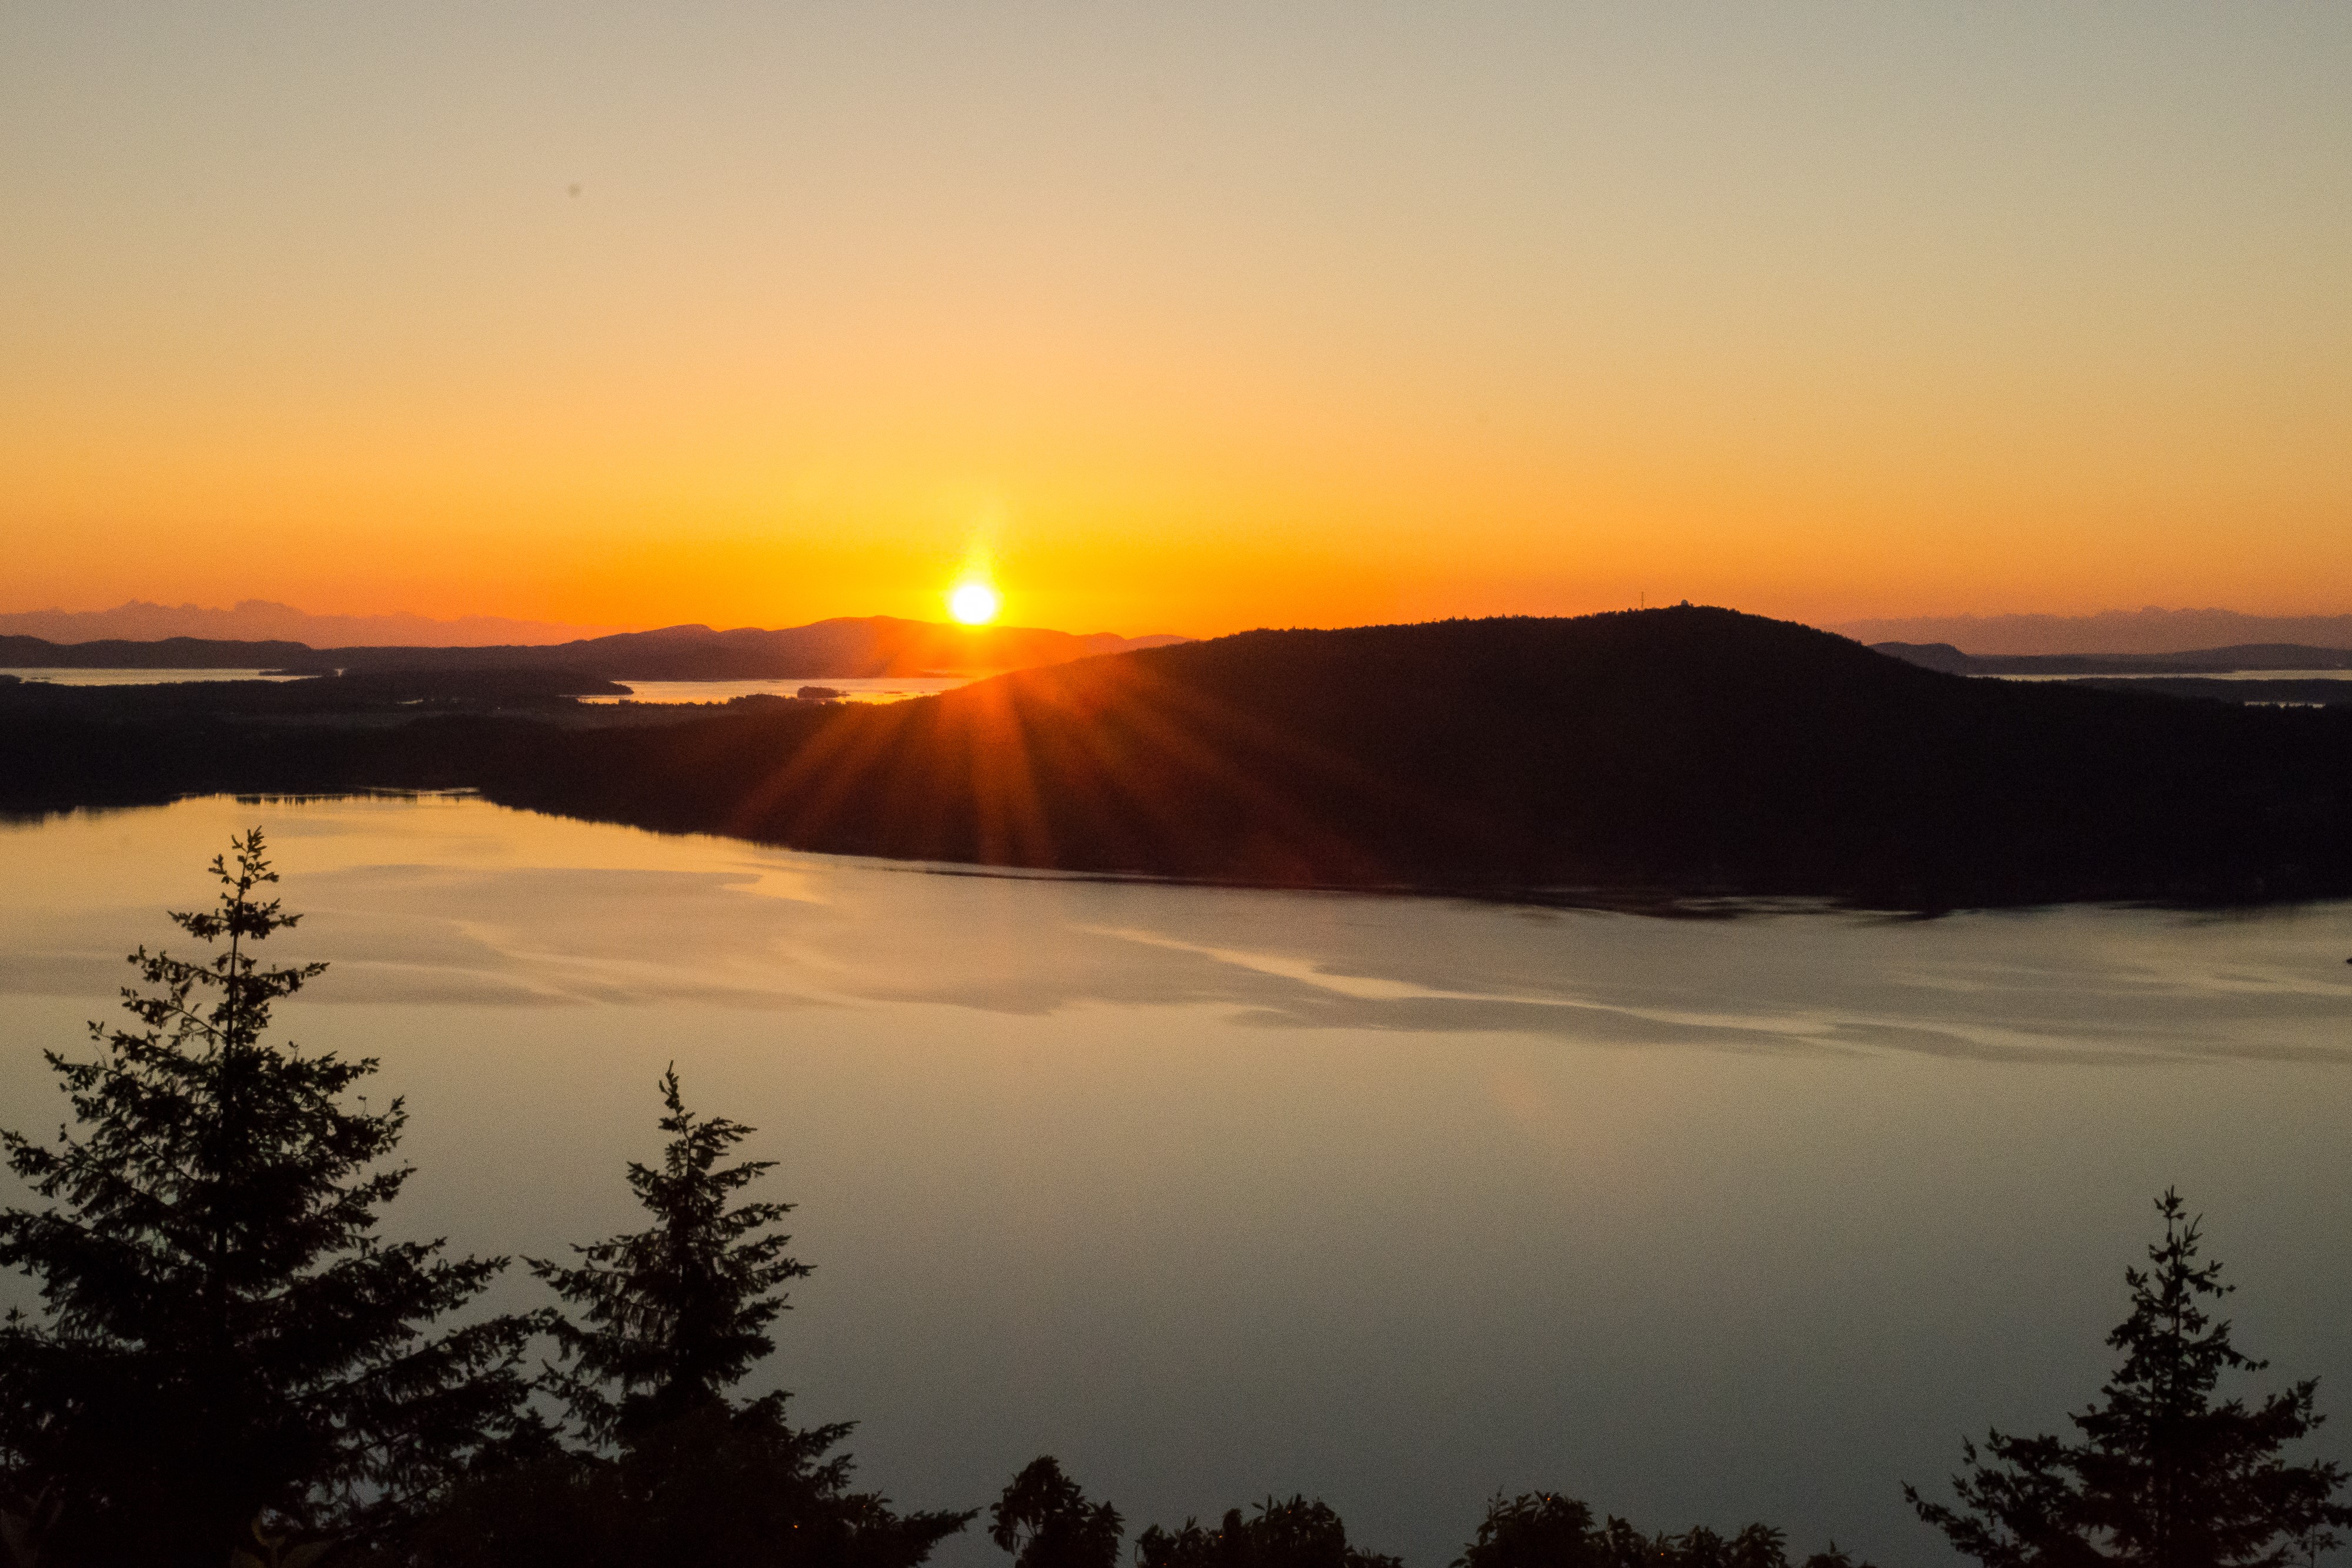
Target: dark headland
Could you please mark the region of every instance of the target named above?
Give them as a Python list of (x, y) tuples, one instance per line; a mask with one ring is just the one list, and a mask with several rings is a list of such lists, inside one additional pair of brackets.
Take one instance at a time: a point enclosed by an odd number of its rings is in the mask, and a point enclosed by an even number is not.
[(2147, 693), (1973, 679), (1925, 668), (1828, 633), (1722, 610), (1687, 607), (1562, 620), (1507, 619), (1321, 632), (1261, 632), (1028, 669), (939, 696), (877, 707), (771, 700), (656, 726), (578, 728), (516, 711), (428, 715), (399, 724), (328, 726), (211, 709), (200, 685), (170, 711), (81, 711), (63, 690), (0, 689), (11, 736), (0, 773), (0, 805), (20, 812), (167, 799), (178, 793), (471, 787), (511, 805), (666, 831), (715, 832), (817, 851), (989, 865), (1286, 885), (1416, 888), (1499, 895), (1811, 895), (1903, 910), (2105, 899), (2249, 903), (2352, 894), (2352, 712), (2251, 707)]
[(114, 639), (62, 644), (24, 635), (0, 635), (0, 668), (267, 669), (294, 674), (474, 672), (559, 673), (613, 680), (781, 679), (906, 676), (935, 670), (1007, 670), (1185, 641), (1166, 633), (1136, 638), (1003, 626), (970, 627), (878, 616), (834, 619), (793, 628), (715, 630), (698, 623), (544, 644), (312, 647), (298, 642), (241, 642), (174, 637), (147, 643)]

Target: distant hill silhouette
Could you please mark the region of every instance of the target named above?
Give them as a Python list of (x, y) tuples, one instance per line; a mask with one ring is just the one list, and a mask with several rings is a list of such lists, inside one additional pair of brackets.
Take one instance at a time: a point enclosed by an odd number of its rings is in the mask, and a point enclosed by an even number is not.
[(459, 650), (349, 648), (321, 651), (311, 661), (351, 668), (490, 667), (567, 667), (618, 679), (873, 677), (948, 672), (1001, 671), (1182, 642), (1171, 633), (1129, 639), (1113, 633), (1075, 634), (1051, 630), (989, 626), (977, 628), (879, 616), (832, 619), (796, 628), (715, 630), (698, 624), (584, 640), (542, 648), (478, 648)]
[(298, 643), (312, 646), (394, 643), (427, 645), (554, 643), (591, 635), (603, 629), (484, 616), (442, 620), (412, 613), (369, 615), (315, 615), (278, 602), (248, 599), (226, 609), (185, 604), (171, 606), (134, 600), (109, 610), (87, 612), (49, 610), (0, 613), (0, 635), (34, 637), (58, 643), (121, 640), (148, 642), (169, 638), (194, 638), (215, 641)]
[[(566, 670), (361, 671), (340, 676), (69, 686), (35, 677), (10, 692), (1, 709), (18, 720), (36, 718), (101, 719), (110, 723), (173, 723), (229, 716), (302, 716), (322, 722), (384, 710), (398, 718), (401, 709), (425, 704), (490, 711), (515, 705), (533, 705), (577, 716), (582, 711), (571, 697), (626, 695), (628, 686)], [(618, 716), (614, 709), (588, 710), (590, 717)], [(640, 712), (694, 714), (692, 707)]]
[(205, 669), (268, 670), (314, 655), (315, 651), (298, 642), (233, 642), (182, 637), (148, 641), (107, 640), (61, 644), (35, 636), (0, 635), (0, 666), (43, 669), (73, 668), (188, 670)]
[(2217, 609), (2173, 610), (2150, 607), (2135, 612), (2109, 611), (2085, 616), (2032, 614), (1967, 615), (1861, 620), (1831, 625), (1828, 630), (1870, 645), (1886, 643), (1948, 643), (1971, 654), (2160, 654), (2256, 643), (2296, 643), (2339, 650), (2352, 649), (2352, 615), (2265, 617)]
[[(1569, 890), (1830, 896), (1903, 909), (2082, 899), (2255, 900), (2352, 894), (2352, 711), (2242, 707), (2129, 691), (1969, 679), (1916, 667), (1824, 632), (1716, 609), (1681, 608), (1559, 620), (1512, 619), (1318, 632), (1265, 632), (1040, 667), (884, 708), (780, 701), (657, 728), (571, 730), (495, 717), (426, 719), (396, 730), (297, 728), (187, 716), (166, 724), (11, 720), (23, 743), (0, 760), (0, 803), (21, 808), (160, 798), (176, 790), (318, 790), (370, 786), (474, 786), (511, 805), (670, 831), (719, 832), (813, 850), (934, 861), (1297, 885), (1434, 888), (1507, 895)], [(2, 688), (0, 711), (33, 700)]]
[(994, 627), (973, 628), (885, 617), (834, 619), (792, 629), (718, 631), (698, 624), (541, 645), (310, 647), (292, 643), (209, 642), (178, 638), (154, 643), (109, 641), (62, 645), (31, 638), (0, 635), (0, 664), (19, 667), (188, 668), (260, 668), (320, 673), (349, 671), (561, 670), (613, 680), (854, 678), (1014, 669), (1186, 641), (1171, 633), (1129, 638), (1108, 633), (1080, 635), (1049, 630)]

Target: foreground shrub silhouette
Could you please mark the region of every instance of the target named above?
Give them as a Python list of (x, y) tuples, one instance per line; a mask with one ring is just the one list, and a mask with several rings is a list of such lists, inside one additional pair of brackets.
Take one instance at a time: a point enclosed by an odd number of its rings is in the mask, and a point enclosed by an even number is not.
[(2280, 1451), (2316, 1428), (2315, 1378), (2300, 1381), (2250, 1408), (2242, 1399), (2214, 1400), (2221, 1375), (2264, 1369), (2233, 1347), (2229, 1322), (2211, 1319), (2204, 1306), (2235, 1290), (2220, 1282), (2220, 1263), (2199, 1265), (2200, 1226), (2171, 1188), (2156, 1200), (2165, 1236), (2147, 1249), (2151, 1269), (2125, 1270), (2133, 1310), (2107, 1340), (2125, 1358), (2096, 1404), (2070, 1417), (2082, 1439), (1988, 1434), (1982, 1460), (1974, 1444), (1963, 1444), (1967, 1472), (1952, 1479), (1959, 1508), (1927, 1501), (1907, 1484), (1904, 1493), (1923, 1520), (1941, 1530), (1958, 1550), (1994, 1568), (2045, 1563), (2116, 1563), (2148, 1568), (2262, 1568), (2313, 1559), (2336, 1543), (2336, 1529), (2352, 1521), (2352, 1511), (2334, 1500), (2346, 1478), (2335, 1461), (2288, 1463)]
[[(1645, 1535), (1624, 1520), (1613, 1516), (1599, 1526), (1586, 1503), (1558, 1492), (1493, 1498), (1475, 1534), (1452, 1568), (1790, 1568), (1783, 1531), (1757, 1522), (1727, 1538), (1703, 1526), (1677, 1534)], [(1862, 1568), (1833, 1544), (1806, 1560), (1801, 1568)]]
[(1555, 1493), (1523, 1494), (1507, 1500), (1498, 1493), (1491, 1501), (1472, 1542), (1454, 1562), (1453, 1568), (1591, 1568), (1611, 1561), (1604, 1534), (1596, 1526), (1589, 1506), (1578, 1500)]
[(1326, 1502), (1296, 1495), (1285, 1502), (1269, 1497), (1246, 1519), (1239, 1509), (1227, 1511), (1216, 1531), (1206, 1530), (1193, 1519), (1173, 1532), (1155, 1524), (1137, 1539), (1135, 1556), (1139, 1568), (1402, 1568), (1401, 1559), (1362, 1551), (1349, 1544), (1342, 1520)]
[(813, 1270), (785, 1253), (790, 1238), (772, 1230), (792, 1206), (766, 1201), (728, 1207), (734, 1195), (773, 1166), (767, 1161), (721, 1162), (751, 1128), (688, 1111), (674, 1068), (660, 1080), (668, 1143), (659, 1167), (631, 1163), (627, 1180), (654, 1221), (647, 1229), (577, 1249), (576, 1266), (533, 1259), (530, 1265), (580, 1317), (553, 1322), (562, 1363), (546, 1380), (583, 1445), (579, 1450), (479, 1481), (404, 1542), (405, 1557), (419, 1563), (592, 1568), (677, 1562), (742, 1565), (821, 1563), (854, 1568), (908, 1568), (971, 1519), (970, 1512), (893, 1512), (884, 1497), (847, 1491), (852, 1459), (832, 1451), (852, 1428), (846, 1423), (797, 1430), (787, 1422), (782, 1390), (738, 1405), (726, 1392), (774, 1348), (767, 1328), (787, 1306), (779, 1287)]
[(44, 1311), (0, 1325), (0, 1465), (8, 1549), (44, 1564), (222, 1565), (233, 1551), (309, 1532), (361, 1533), (411, 1513), (469, 1469), (544, 1446), (545, 1429), (523, 1412), (528, 1384), (517, 1368), (534, 1320), (503, 1315), (433, 1337), (418, 1328), (470, 1302), (507, 1260), (442, 1258), (440, 1243), (381, 1243), (376, 1211), (400, 1193), (412, 1167), (383, 1166), (404, 1127), (404, 1106), (347, 1109), (343, 1098), (377, 1066), (264, 1042), (273, 1005), (322, 973), (323, 964), (264, 968), (252, 949), (299, 919), (258, 894), (276, 880), (257, 829), (211, 866), (224, 888), (214, 910), (171, 916), (191, 936), (225, 946), (207, 964), (134, 952), (143, 988), (122, 991), (138, 1028), (90, 1027), (101, 1054), (82, 1062), (47, 1053), (76, 1118), (51, 1144), (0, 1133), (9, 1166), (51, 1207), (0, 1212), (0, 1263), (38, 1280)]
[(1090, 1503), (1077, 1484), (1065, 1477), (1055, 1458), (1044, 1455), (1024, 1469), (1007, 1486), (999, 1500), (990, 1507), (992, 1542), (1013, 1556), (1014, 1568), (1116, 1568), (1124, 1525), (1118, 1511), (1108, 1502)]

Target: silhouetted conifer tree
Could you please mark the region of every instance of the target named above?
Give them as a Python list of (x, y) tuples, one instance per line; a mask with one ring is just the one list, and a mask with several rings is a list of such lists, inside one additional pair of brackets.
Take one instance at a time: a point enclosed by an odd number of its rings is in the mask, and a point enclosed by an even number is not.
[(1089, 1502), (1077, 1484), (1066, 1477), (1055, 1458), (1044, 1455), (1028, 1465), (1008, 1484), (999, 1500), (991, 1506), (991, 1541), (1014, 1557), (1014, 1568), (1116, 1568), (1123, 1532), (1122, 1520), (1112, 1504)]
[(1270, 1497), (1256, 1506), (1254, 1517), (1245, 1518), (1239, 1510), (1228, 1510), (1216, 1531), (1206, 1530), (1192, 1519), (1174, 1532), (1154, 1524), (1136, 1541), (1136, 1560), (1140, 1568), (1402, 1568), (1398, 1558), (1362, 1551), (1349, 1544), (1342, 1520), (1326, 1502), (1296, 1495), (1286, 1502)]
[(779, 1287), (813, 1270), (786, 1254), (790, 1238), (771, 1229), (792, 1207), (776, 1202), (730, 1203), (774, 1162), (725, 1160), (751, 1128), (688, 1112), (674, 1068), (660, 1080), (669, 1141), (658, 1167), (632, 1162), (627, 1180), (654, 1223), (646, 1229), (576, 1249), (577, 1266), (533, 1259), (530, 1267), (581, 1315), (554, 1324), (563, 1363), (547, 1380), (588, 1446), (582, 1451), (482, 1481), (401, 1543), (405, 1561), (442, 1568), (638, 1568), (650, 1563), (910, 1568), (972, 1517), (971, 1512), (894, 1512), (882, 1496), (846, 1490), (852, 1459), (831, 1452), (852, 1428), (845, 1423), (797, 1430), (784, 1418), (788, 1395), (779, 1389), (739, 1405), (727, 1392), (774, 1347), (766, 1328), (788, 1305)]
[[(623, 1441), (698, 1411), (729, 1407), (726, 1391), (774, 1347), (766, 1329), (789, 1305), (779, 1286), (814, 1271), (785, 1253), (791, 1237), (770, 1230), (793, 1207), (774, 1201), (728, 1206), (738, 1192), (772, 1168), (774, 1161), (719, 1162), (752, 1130), (726, 1119), (698, 1117), (685, 1108), (674, 1067), (660, 1081), (666, 1112), (659, 1127), (671, 1136), (659, 1168), (631, 1161), (628, 1184), (655, 1222), (649, 1228), (574, 1249), (583, 1261), (573, 1268), (534, 1258), (529, 1264), (585, 1321), (559, 1320), (554, 1329), (567, 1365), (554, 1382), (582, 1432), (593, 1442)], [(777, 1391), (754, 1403), (780, 1407), (787, 1396)]]
[(2229, 1322), (2213, 1320), (2204, 1306), (2235, 1289), (2220, 1282), (2221, 1264), (2199, 1264), (2200, 1226), (2169, 1188), (2156, 1202), (2165, 1228), (2163, 1240), (2148, 1248), (2150, 1270), (2126, 1269), (2133, 1310), (2107, 1340), (2125, 1358), (2096, 1404), (2070, 1417), (2082, 1440), (1989, 1434), (1981, 1460), (1975, 1444), (1963, 1444), (1968, 1472), (1952, 1479), (1959, 1508), (1927, 1501), (1907, 1484), (1904, 1492), (1924, 1521), (1941, 1530), (1959, 1551), (1996, 1568), (2024, 1568), (2031, 1564), (2116, 1563), (2139, 1568), (2265, 1568), (2315, 1557), (2336, 1543), (2335, 1529), (2352, 1521), (2352, 1511), (2333, 1500), (2346, 1477), (2333, 1461), (2288, 1464), (2280, 1451), (2318, 1427), (2315, 1379), (2297, 1382), (2250, 1408), (2242, 1399), (2215, 1400), (2221, 1375), (2264, 1369), (2233, 1347)]
[(266, 968), (253, 948), (299, 919), (257, 894), (275, 881), (257, 829), (211, 865), (224, 889), (214, 910), (171, 916), (184, 931), (222, 949), (206, 964), (140, 950), (131, 956), (144, 987), (122, 991), (138, 1028), (90, 1027), (100, 1055), (82, 1062), (47, 1053), (76, 1118), (51, 1144), (0, 1133), (9, 1166), (50, 1207), (0, 1213), (0, 1262), (39, 1281), (43, 1312), (11, 1315), (0, 1333), (0, 1463), (16, 1497), (7, 1526), (20, 1534), (47, 1528), (40, 1562), (221, 1567), (236, 1543), (259, 1547), (257, 1526), (346, 1531), (401, 1515), (469, 1468), (545, 1437), (522, 1407), (529, 1385), (517, 1368), (533, 1321), (500, 1316), (432, 1337), (420, 1327), (472, 1301), (506, 1260), (444, 1259), (440, 1243), (384, 1243), (374, 1237), (378, 1210), (400, 1192), (413, 1168), (384, 1165), (405, 1124), (400, 1100), (379, 1111), (344, 1099), (377, 1065), (264, 1042), (273, 1006), (323, 972), (323, 964)]

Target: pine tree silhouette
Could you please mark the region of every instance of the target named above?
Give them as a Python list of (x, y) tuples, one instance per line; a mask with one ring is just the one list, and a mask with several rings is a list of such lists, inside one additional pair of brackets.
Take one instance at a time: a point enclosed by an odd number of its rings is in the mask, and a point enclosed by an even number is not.
[(415, 1511), (469, 1468), (543, 1445), (545, 1429), (525, 1413), (520, 1358), (536, 1320), (501, 1315), (434, 1336), (420, 1327), (472, 1301), (507, 1260), (443, 1258), (441, 1242), (381, 1242), (377, 1211), (398, 1196), (413, 1167), (386, 1165), (406, 1122), (400, 1100), (379, 1111), (346, 1098), (378, 1065), (265, 1042), (273, 1007), (323, 973), (323, 964), (266, 967), (253, 950), (299, 919), (260, 894), (276, 880), (257, 828), (211, 863), (223, 889), (213, 910), (171, 915), (184, 932), (220, 949), (202, 964), (142, 949), (131, 956), (142, 983), (121, 993), (138, 1028), (90, 1026), (100, 1054), (85, 1061), (46, 1053), (75, 1116), (51, 1144), (0, 1133), (9, 1166), (50, 1207), (0, 1212), (0, 1263), (39, 1281), (42, 1312), (10, 1315), (0, 1335), (0, 1467), (19, 1500), (8, 1522), (22, 1534), (45, 1525), (48, 1559), (216, 1568), (257, 1530), (361, 1532)]
[(660, 1079), (667, 1145), (659, 1166), (628, 1165), (628, 1184), (653, 1220), (648, 1228), (575, 1249), (576, 1264), (533, 1258), (530, 1265), (579, 1316), (553, 1322), (562, 1359), (546, 1380), (584, 1447), (559, 1458), (485, 1479), (405, 1542), (406, 1562), (436, 1568), (634, 1568), (651, 1563), (712, 1563), (751, 1568), (911, 1568), (972, 1518), (971, 1512), (896, 1512), (880, 1495), (848, 1490), (851, 1458), (833, 1451), (852, 1428), (845, 1423), (795, 1429), (786, 1419), (787, 1393), (778, 1389), (740, 1403), (728, 1392), (774, 1348), (768, 1328), (787, 1306), (781, 1286), (813, 1271), (786, 1252), (791, 1238), (772, 1229), (792, 1208), (787, 1203), (733, 1201), (772, 1161), (726, 1161), (752, 1128), (688, 1111), (674, 1067)]
[[(814, 1270), (786, 1254), (791, 1237), (772, 1231), (793, 1206), (773, 1201), (729, 1205), (737, 1193), (772, 1168), (774, 1161), (720, 1162), (752, 1129), (722, 1118), (701, 1118), (686, 1109), (674, 1065), (659, 1081), (666, 1113), (658, 1126), (671, 1136), (659, 1168), (631, 1162), (628, 1184), (655, 1221), (650, 1228), (573, 1249), (582, 1260), (574, 1267), (533, 1258), (529, 1267), (584, 1320), (558, 1319), (554, 1328), (566, 1364), (554, 1382), (583, 1434), (594, 1443), (624, 1442), (697, 1411), (728, 1408), (727, 1390), (774, 1348), (767, 1328), (789, 1305), (780, 1287)], [(780, 1412), (786, 1396), (777, 1391), (753, 1403)], [(845, 1427), (825, 1429), (833, 1440), (847, 1434)]]
[(1923, 1520), (1942, 1531), (1958, 1550), (1995, 1568), (2043, 1564), (2125, 1564), (2134, 1568), (2280, 1568), (2330, 1549), (2352, 1511), (2334, 1500), (2346, 1478), (2335, 1461), (2289, 1463), (2280, 1451), (2316, 1428), (2315, 1378), (2296, 1382), (2250, 1407), (2242, 1398), (2215, 1399), (2222, 1375), (2258, 1373), (2268, 1365), (2236, 1350), (2229, 1324), (2206, 1310), (2235, 1288), (2220, 1282), (2220, 1263), (2200, 1264), (2200, 1223), (2170, 1188), (2156, 1200), (2165, 1237), (2148, 1248), (2149, 1270), (2126, 1269), (2133, 1309), (2107, 1340), (2125, 1358), (2096, 1404), (2070, 1417), (2082, 1440), (1989, 1433), (1983, 1451), (1964, 1443), (1965, 1473), (1952, 1479), (1959, 1508), (1928, 1501), (1907, 1484), (1904, 1493)]

